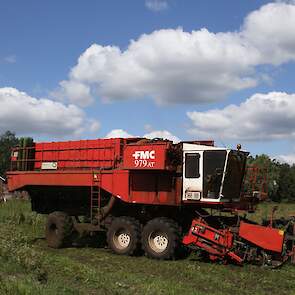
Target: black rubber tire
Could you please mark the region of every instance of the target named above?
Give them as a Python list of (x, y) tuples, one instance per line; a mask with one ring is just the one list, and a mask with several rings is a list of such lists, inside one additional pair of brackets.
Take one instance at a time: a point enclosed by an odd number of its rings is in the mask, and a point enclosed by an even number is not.
[[(180, 249), (181, 241), (181, 229), (175, 221), (171, 219), (163, 217), (153, 219), (146, 224), (143, 229), (142, 236), (142, 246), (145, 253), (149, 258), (165, 260), (177, 258)], [(168, 240), (168, 243), (165, 249), (158, 249), (158, 251), (155, 251), (156, 247), (155, 245), (153, 250), (152, 244), (153, 242), (152, 235), (159, 233), (159, 235), (165, 236), (166, 240)]]
[[(107, 234), (107, 242), (109, 247), (115, 254), (124, 255), (129, 255), (129, 256), (137, 254), (140, 249), (141, 235), (141, 226), (138, 220), (135, 219), (135, 218), (123, 216), (121, 217), (113, 217), (112, 221), (108, 229)], [(126, 246), (120, 246), (118, 243), (120, 233), (125, 234), (130, 237), (129, 243), (126, 242)]]
[(47, 243), (49, 247), (54, 248), (61, 248), (69, 245), (71, 241), (71, 237), (73, 232), (73, 222), (71, 216), (70, 216), (64, 212), (56, 211), (48, 215), (46, 226), (45, 234)]

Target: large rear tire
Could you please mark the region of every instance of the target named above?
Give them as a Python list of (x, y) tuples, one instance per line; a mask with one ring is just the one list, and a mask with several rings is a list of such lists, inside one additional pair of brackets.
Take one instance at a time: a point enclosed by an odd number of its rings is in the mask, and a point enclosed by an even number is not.
[(73, 222), (71, 217), (67, 214), (65, 212), (55, 211), (49, 215), (47, 220), (45, 233), (48, 246), (52, 248), (61, 248), (69, 245), (71, 241), (71, 236), (73, 232)]
[(141, 226), (139, 222), (135, 218), (122, 216), (123, 217), (114, 217), (108, 229), (107, 234), (107, 241), (110, 248), (114, 253), (121, 255), (132, 255), (136, 254), (140, 248), (141, 234)]
[(181, 243), (180, 242), (181, 229), (176, 222), (170, 219), (163, 217), (159, 217), (161, 218), (156, 218), (148, 222), (145, 226), (142, 233), (142, 245), (146, 255), (150, 258), (166, 260), (167, 259), (175, 259), (178, 253), (179, 248)]

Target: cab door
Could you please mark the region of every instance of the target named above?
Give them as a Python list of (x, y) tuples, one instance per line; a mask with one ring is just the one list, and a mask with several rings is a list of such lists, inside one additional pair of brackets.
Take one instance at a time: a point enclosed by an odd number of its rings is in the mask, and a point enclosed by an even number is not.
[(227, 152), (226, 150), (216, 150), (212, 151), (208, 150), (209, 151), (204, 151), (203, 156), (203, 161), (204, 165), (203, 172), (203, 198), (207, 201), (215, 201), (220, 199), (220, 195), (222, 186), (222, 182), (224, 177), (225, 171)]
[(185, 151), (183, 155), (183, 195), (182, 199), (187, 200), (200, 201), (202, 197), (202, 188), (203, 184), (202, 180), (203, 168), (203, 162), (202, 160), (203, 156), (203, 152), (199, 151)]

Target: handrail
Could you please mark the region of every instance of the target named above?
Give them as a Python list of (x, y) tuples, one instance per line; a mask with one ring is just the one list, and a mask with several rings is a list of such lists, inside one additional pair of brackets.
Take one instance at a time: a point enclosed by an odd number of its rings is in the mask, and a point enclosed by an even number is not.
[[(65, 167), (64, 168), (62, 164), (57, 170), (80, 169), (93, 169), (97, 168), (110, 169), (115, 167), (117, 163), (115, 145), (113, 144), (106, 147), (85, 147), (54, 149), (38, 149), (34, 146), (28, 147), (16, 147), (12, 148), (11, 160), (10, 171), (23, 171), (42, 170), (41, 166), (43, 162), (51, 162), (68, 163), (72, 162), (73, 165)], [(90, 151), (98, 150), (103, 152), (102, 158), (94, 158), (93, 154), (85, 158), (82, 154), (79, 154), (77, 158), (71, 157), (66, 157), (62, 158), (60, 152), (65, 152), (78, 151), (79, 153), (82, 151)], [(46, 153), (54, 153), (47, 158), (46, 160)], [(91, 162), (91, 165), (84, 166), (86, 162)], [(110, 152), (109, 156), (107, 157), (106, 149)], [(37, 153), (42, 157), (36, 158)]]

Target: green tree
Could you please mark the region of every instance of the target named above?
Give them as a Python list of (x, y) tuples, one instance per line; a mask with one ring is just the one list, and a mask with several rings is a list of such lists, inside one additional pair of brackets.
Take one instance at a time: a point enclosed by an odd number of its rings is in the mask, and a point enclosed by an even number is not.
[(275, 160), (270, 159), (267, 155), (262, 154), (254, 157), (249, 157), (248, 162), (249, 165), (254, 165), (262, 169), (267, 169), (267, 174), (268, 186), (267, 184), (268, 191), (268, 195), (271, 200), (278, 202), (282, 201), (295, 202), (295, 165), (291, 166), (285, 163), (282, 164)]
[(5, 177), (6, 172), (9, 168), (10, 162), (11, 148), (15, 146), (19, 143), (19, 139), (16, 137), (14, 133), (10, 131), (6, 131), (4, 134), (0, 135), (0, 175), (4, 175)]
[(279, 181), (278, 195), (281, 200), (294, 202), (295, 200), (295, 166), (293, 165), (292, 167), (287, 164), (281, 164), (280, 170)]

